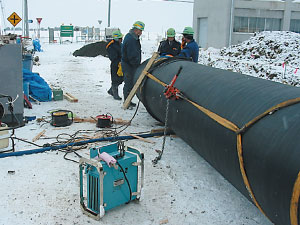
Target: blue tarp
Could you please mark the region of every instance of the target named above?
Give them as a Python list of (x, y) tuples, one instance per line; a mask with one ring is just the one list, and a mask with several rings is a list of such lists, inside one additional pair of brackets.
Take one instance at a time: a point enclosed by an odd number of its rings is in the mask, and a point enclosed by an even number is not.
[(45, 81), (38, 73), (34, 73), (26, 69), (23, 69), (23, 83), (28, 82), (29, 82), (29, 95), (38, 100), (44, 102), (53, 100), (52, 99), (52, 91), (48, 84)]
[(28, 70), (31, 71), (32, 71), (33, 62), (32, 59), (32, 55), (31, 53), (27, 53), (23, 55), (23, 68)]
[(33, 42), (34, 51), (42, 52), (40, 51), (42, 51), (40, 41), (39, 39), (34, 39)]

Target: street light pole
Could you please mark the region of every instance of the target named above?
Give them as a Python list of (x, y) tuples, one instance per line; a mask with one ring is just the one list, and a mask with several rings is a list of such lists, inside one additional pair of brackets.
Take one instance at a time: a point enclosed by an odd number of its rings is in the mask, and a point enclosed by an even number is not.
[(232, 43), (232, 40), (233, 26), (234, 10), (234, 0), (231, 0), (231, 4), (230, 17), (230, 22), (229, 35), (228, 46), (230, 47)]
[(110, 20), (111, 6), (111, 0), (109, 0), (108, 13), (108, 27), (110, 27)]
[(101, 40), (101, 26), (102, 20), (98, 20), (99, 26), (99, 40)]
[(28, 7), (27, 0), (24, 0), (24, 23), (25, 37), (28, 37), (29, 39), (29, 32), (28, 17)]

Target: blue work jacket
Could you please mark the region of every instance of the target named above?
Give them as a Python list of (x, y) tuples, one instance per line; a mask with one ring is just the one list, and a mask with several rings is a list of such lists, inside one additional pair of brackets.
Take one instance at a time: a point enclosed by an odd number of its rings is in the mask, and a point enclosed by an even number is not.
[(191, 42), (187, 43), (187, 45), (182, 49), (180, 55), (179, 53), (179, 57), (192, 58), (193, 62), (198, 62), (199, 52), (199, 47), (197, 43), (196, 43), (194, 39)]

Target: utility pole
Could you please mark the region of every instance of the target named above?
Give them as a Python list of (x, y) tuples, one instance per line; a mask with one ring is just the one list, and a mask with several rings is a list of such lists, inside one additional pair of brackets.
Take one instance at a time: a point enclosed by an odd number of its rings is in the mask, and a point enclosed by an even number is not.
[(6, 25), (5, 21), (5, 17), (4, 8), (2, 0), (0, 0), (1, 9), (2, 17), (3, 21), (2, 22), (0, 17), (0, 35), (2, 35), (2, 29), (1, 28), (3, 22), (3, 27), (4, 25), (3, 30), (4, 31), (5, 31)]
[(99, 40), (101, 40), (101, 26), (102, 20), (98, 20), (99, 26)]
[(25, 33), (24, 31), (24, 36), (29, 38), (29, 31), (28, 16), (28, 7), (27, 0), (24, 0), (24, 27)]
[(230, 15), (230, 22), (229, 33), (228, 46), (230, 47), (232, 43), (232, 40), (233, 26), (234, 10), (234, 0), (231, 0), (231, 4)]
[(109, 0), (108, 13), (108, 27), (110, 27), (110, 20), (111, 6), (111, 0)]

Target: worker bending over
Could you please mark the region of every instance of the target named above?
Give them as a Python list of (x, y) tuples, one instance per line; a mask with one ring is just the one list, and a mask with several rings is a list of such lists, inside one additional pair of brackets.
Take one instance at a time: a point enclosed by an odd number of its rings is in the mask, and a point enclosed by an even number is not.
[(121, 63), (120, 65), (121, 59), (121, 48), (123, 35), (122, 34), (119, 30), (116, 31), (114, 31), (112, 35), (113, 39), (113, 40), (108, 43), (106, 47), (108, 54), (108, 56), (111, 62), (110, 68), (111, 70), (111, 87), (108, 91), (108, 94), (112, 95), (115, 100), (122, 100), (118, 93), (118, 87), (123, 81), (122, 71), (118, 73), (118, 70), (121, 71)]
[(176, 40), (175, 39), (175, 29), (171, 28), (170, 27), (167, 31), (167, 39), (163, 41), (161, 41), (159, 46), (158, 51), (161, 56), (169, 56), (173, 57), (178, 55), (180, 53), (181, 49), (181, 43)]
[[(136, 21), (133, 25), (132, 29), (130, 29), (129, 33), (127, 33), (124, 39), (122, 47), (122, 67), (124, 75), (124, 86), (123, 90), (124, 100), (125, 101), (133, 87), (133, 78), (137, 68), (140, 65), (141, 61), (141, 48), (140, 39), (139, 39), (142, 34), (143, 29), (144, 30), (145, 25), (144, 23), (140, 21)], [(136, 104), (131, 102), (130, 103), (129, 107), (133, 107), (137, 105)]]
[(179, 55), (179, 57), (191, 58), (193, 62), (198, 62), (199, 52), (199, 47), (198, 45), (193, 38), (193, 34), (194, 34), (193, 28), (189, 27), (185, 27), (183, 32), (182, 49)]

